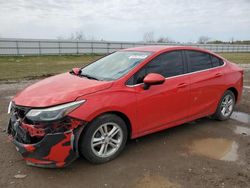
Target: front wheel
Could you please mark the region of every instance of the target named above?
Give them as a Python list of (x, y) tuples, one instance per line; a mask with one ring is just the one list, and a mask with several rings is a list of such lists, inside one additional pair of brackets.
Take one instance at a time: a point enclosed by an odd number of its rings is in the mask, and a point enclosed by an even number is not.
[(94, 120), (88, 125), (87, 125), (86, 129), (81, 136), (80, 141), (80, 151), (81, 155), (85, 157), (89, 161), (93, 163), (102, 163), (107, 162), (113, 159), (118, 156), (123, 149), (126, 143), (127, 137), (127, 127), (124, 121), (118, 116), (111, 114), (106, 114), (98, 117)]
[(235, 96), (233, 92), (229, 90), (227, 90), (224, 94), (220, 101), (220, 102), (214, 115), (213, 115), (215, 119), (223, 121), (229, 119), (233, 111), (235, 104)]

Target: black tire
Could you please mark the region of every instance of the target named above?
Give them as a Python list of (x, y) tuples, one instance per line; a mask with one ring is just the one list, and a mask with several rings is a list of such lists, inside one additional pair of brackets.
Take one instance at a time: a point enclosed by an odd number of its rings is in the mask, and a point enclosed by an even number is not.
[[(117, 157), (121, 152), (124, 149), (127, 139), (128, 132), (126, 124), (123, 120), (123, 119), (116, 115), (112, 114), (105, 114), (96, 118), (89, 124), (86, 127), (80, 138), (79, 143), (79, 150), (81, 155), (90, 162), (92, 163), (99, 164), (107, 162)], [(122, 138), (120, 138), (121, 143), (119, 143), (119, 148), (117, 147), (116, 151), (112, 151), (114, 152), (112, 155), (108, 156), (98, 156), (96, 150), (101, 148), (103, 145), (103, 143), (102, 143), (94, 147), (101, 147), (99, 148), (94, 148), (92, 139), (95, 139), (94, 137), (99, 134), (101, 138), (96, 138), (98, 139), (102, 139), (102, 135), (100, 130), (104, 130), (102, 126), (107, 126), (107, 128), (109, 128), (109, 124), (113, 124), (111, 126), (115, 125), (114, 126), (119, 129), (119, 133), (120, 137), (122, 135)], [(109, 146), (106, 147), (108, 148), (113, 148), (108, 143), (104, 143)], [(106, 142), (106, 140), (104, 141), (100, 141), (102, 142)], [(112, 131), (110, 130), (109, 134)], [(110, 138), (112, 137), (106, 136)], [(121, 133), (122, 130), (122, 134)]]
[[(214, 119), (222, 121), (227, 120), (229, 119), (233, 111), (235, 104), (235, 96), (233, 92), (229, 90), (227, 90), (222, 97), (219, 103), (215, 113), (213, 116)], [(226, 114), (223, 114), (222, 110), (223, 106), (222, 107), (223, 103), (223, 102), (228, 95), (232, 100), (233, 101), (232, 104), (232, 109), (229, 114), (229, 111), (228, 114), (224, 115)]]

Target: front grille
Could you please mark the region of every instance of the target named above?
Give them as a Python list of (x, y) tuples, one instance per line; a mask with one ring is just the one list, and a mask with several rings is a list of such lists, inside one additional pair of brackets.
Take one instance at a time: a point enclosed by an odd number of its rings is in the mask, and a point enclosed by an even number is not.
[(11, 110), (11, 115), (9, 123), (8, 132), (8, 134), (12, 135), (13, 138), (19, 142), (24, 143), (30, 143), (30, 137), (26, 131), (21, 127), (21, 123), (25, 117), (25, 116), (30, 109), (31, 108), (19, 106), (12, 103)]
[(8, 129), (8, 134), (12, 136), (13, 138), (19, 142), (27, 144), (28, 143), (30, 143), (30, 137), (27, 132), (28, 131), (26, 131), (21, 127), (21, 123), (20, 120), (15, 113), (12, 113), (11, 117), (10, 118)]
[(18, 106), (13, 103), (11, 108), (11, 112), (17, 115), (18, 118), (23, 119), (27, 113), (30, 109), (31, 108), (20, 106)]

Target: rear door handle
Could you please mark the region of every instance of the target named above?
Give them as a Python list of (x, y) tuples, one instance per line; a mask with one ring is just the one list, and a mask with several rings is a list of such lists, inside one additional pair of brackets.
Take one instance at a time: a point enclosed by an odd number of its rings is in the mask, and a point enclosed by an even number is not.
[(177, 87), (178, 88), (186, 87), (188, 84), (186, 83), (180, 83), (182, 84), (178, 84)]
[(220, 77), (224, 74), (220, 73), (217, 73), (216, 72), (215, 77)]

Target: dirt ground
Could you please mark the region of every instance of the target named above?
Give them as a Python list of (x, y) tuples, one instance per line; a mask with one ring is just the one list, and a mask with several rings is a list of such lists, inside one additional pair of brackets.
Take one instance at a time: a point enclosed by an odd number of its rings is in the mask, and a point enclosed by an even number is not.
[(244, 91), (242, 100), (237, 106), (235, 110), (242, 113), (234, 113), (231, 120), (224, 122), (215, 121), (209, 118), (205, 118), (134, 140), (128, 141), (126, 148), (118, 158), (108, 163), (100, 165), (94, 165), (89, 163), (83, 159), (79, 159), (69, 166), (63, 169), (45, 169), (27, 166), (15, 149), (14, 145), (7, 140), (6, 129), (8, 118), (6, 113), (9, 100), (17, 91), (38, 80), (24, 81), (17, 83), (0, 83), (0, 147), (1, 151), (0, 156), (0, 187), (52, 187), (56, 188), (69, 187), (115, 187), (113, 188), (126, 187), (144, 188), (151, 187), (190, 187), (194, 188), (209, 187), (250, 187), (250, 116), (246, 115), (250, 113), (250, 70), (246, 70), (244, 80)]

